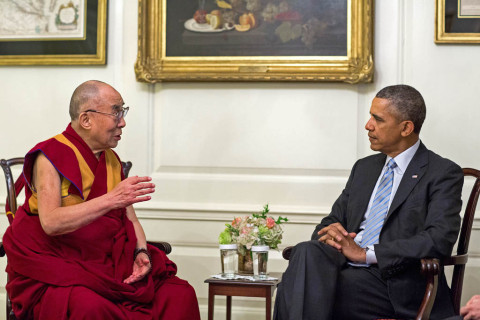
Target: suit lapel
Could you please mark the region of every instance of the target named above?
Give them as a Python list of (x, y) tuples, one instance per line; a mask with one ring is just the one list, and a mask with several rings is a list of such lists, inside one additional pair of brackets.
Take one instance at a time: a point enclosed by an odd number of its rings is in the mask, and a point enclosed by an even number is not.
[(406, 199), (416, 185), (422, 178), (427, 168), (428, 160), (428, 151), (425, 146), (421, 143), (416, 153), (412, 159), (405, 172), (397, 190), (391, 205), (388, 212), (386, 219), (387, 220), (390, 216)]

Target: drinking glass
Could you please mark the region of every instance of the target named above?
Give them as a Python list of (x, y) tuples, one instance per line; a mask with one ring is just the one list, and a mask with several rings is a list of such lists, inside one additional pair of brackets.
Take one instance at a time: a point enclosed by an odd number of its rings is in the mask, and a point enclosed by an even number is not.
[(253, 264), (254, 274), (254, 278), (262, 280), (267, 279), (267, 268), (268, 256), (269, 246), (259, 245), (261, 246), (252, 246)]
[(222, 271), (222, 275), (226, 278), (234, 278), (237, 272), (236, 268), (238, 267), (238, 263), (237, 244), (226, 244), (224, 245), (220, 245), (220, 251)]

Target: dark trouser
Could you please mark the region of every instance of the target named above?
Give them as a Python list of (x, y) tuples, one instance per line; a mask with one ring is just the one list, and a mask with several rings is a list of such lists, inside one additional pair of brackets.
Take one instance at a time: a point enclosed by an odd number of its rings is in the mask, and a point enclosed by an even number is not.
[(381, 277), (377, 267), (353, 267), (348, 264), (344, 256), (335, 249), (317, 241), (308, 241), (299, 244), (293, 248), (289, 265), (278, 288), (275, 302), (274, 319), (279, 320), (295, 320), (352, 319), (359, 320), (364, 319), (368, 320), (382, 318), (395, 317), (395, 313), (389, 300), (386, 283)]

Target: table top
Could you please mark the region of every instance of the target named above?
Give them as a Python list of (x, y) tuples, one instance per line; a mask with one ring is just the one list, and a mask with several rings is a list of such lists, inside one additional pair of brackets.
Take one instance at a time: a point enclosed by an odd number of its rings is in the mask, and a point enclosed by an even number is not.
[(271, 286), (276, 286), (281, 281), (282, 273), (274, 272), (268, 274), (268, 276), (278, 278), (275, 280), (255, 280), (255, 281), (244, 279), (220, 279), (211, 277), (207, 279), (204, 281), (205, 283), (220, 284), (241, 285), (264, 286), (268, 285)]

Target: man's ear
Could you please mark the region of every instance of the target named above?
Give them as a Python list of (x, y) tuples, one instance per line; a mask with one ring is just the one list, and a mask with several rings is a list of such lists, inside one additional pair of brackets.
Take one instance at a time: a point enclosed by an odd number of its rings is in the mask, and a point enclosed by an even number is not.
[(406, 137), (413, 133), (414, 131), (414, 125), (412, 121), (408, 120), (402, 122), (402, 126), (403, 126), (401, 134), (402, 134), (402, 136)]
[(87, 112), (84, 112), (79, 115), (78, 122), (81, 128), (82, 126), (82, 128), (87, 130), (91, 129), (91, 120)]

